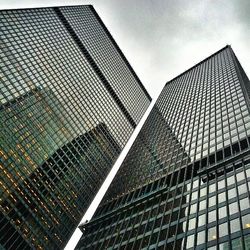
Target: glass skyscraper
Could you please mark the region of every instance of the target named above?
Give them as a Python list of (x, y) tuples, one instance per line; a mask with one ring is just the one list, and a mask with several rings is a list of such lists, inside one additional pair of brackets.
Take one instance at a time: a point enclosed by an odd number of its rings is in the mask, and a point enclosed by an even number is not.
[(1, 46), (0, 73), (1, 80), (0, 87), (0, 249), (62, 249), (65, 245), (100, 187), (136, 126), (149, 105), (151, 99), (137, 76), (92, 6), (74, 6), (31, 9), (7, 10), (0, 11), (0, 26)]
[(249, 201), (250, 181), (250, 83), (230, 45), (222, 49), (194, 66), (172, 80), (167, 82), (140, 132), (91, 221), (81, 226), (83, 235), (76, 249), (207, 249), (211, 250), (240, 249), (250, 249), (250, 205)]

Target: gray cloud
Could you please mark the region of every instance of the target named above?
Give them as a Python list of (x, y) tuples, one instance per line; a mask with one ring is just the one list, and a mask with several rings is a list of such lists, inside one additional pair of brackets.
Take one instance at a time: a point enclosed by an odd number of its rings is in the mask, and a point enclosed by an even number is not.
[(250, 1), (248, 0), (237, 0), (239, 1), (234, 1), (234, 8), (236, 15), (236, 16), (239, 20), (239, 22), (246, 26), (249, 30), (250, 28), (250, 13), (249, 15), (250, 7)]
[[(248, 74), (250, 69), (248, 44), (250, 37), (250, 6), (249, 1), (245, 0), (236, 1), (222, 0), (217, 1), (207, 0), (202, 1), (198, 0), (186, 1), (130, 1), (108, 1), (112, 14), (110, 30), (112, 34), (120, 34), (117, 38), (118, 43), (124, 51), (142, 80), (152, 94), (156, 88), (160, 89), (166, 81), (190, 67), (195, 63), (201, 60), (227, 44), (232, 44), (232, 46)], [(120, 36), (123, 38), (119, 41)]]

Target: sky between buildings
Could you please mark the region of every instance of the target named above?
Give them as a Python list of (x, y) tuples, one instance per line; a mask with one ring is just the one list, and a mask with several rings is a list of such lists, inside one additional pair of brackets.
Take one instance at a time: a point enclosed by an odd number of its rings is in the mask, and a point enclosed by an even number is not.
[[(250, 1), (248, 0), (128, 0), (45, 0), (0, 0), (0, 9), (56, 6), (92, 4), (118, 44), (151, 96), (155, 99), (163, 87), (165, 83), (192, 66), (228, 44), (231, 45), (248, 76), (250, 76)], [(66, 248), (73, 249), (81, 233), (77, 229), (70, 243)], [(105, 191), (112, 177), (119, 167), (124, 156), (116, 163), (116, 170), (110, 175), (109, 180), (104, 186)], [(92, 206), (84, 220), (91, 217), (98, 202), (97, 201)], [(128, 150), (140, 128), (138, 128), (133, 137), (125, 148), (124, 152)], [(103, 192), (101, 192), (96, 200), (100, 200)]]

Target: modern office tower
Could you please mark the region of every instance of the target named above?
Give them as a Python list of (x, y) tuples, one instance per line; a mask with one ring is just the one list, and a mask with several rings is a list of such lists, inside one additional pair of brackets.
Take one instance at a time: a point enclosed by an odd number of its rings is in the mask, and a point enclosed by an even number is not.
[(250, 163), (250, 116), (249, 81), (230, 46), (227, 46), (170, 81), (164, 87), (157, 101), (101, 203), (91, 221), (82, 225), (83, 236), (79, 242), (76, 249), (206, 249), (212, 250), (217, 249), (250, 249), (250, 205), (249, 201)]
[(92, 6), (74, 6), (0, 11), (1, 60), (0, 74), (1, 78), (0, 91), (0, 249), (62, 249), (65, 245), (109, 172), (118, 156), (149, 104), (151, 99), (133, 70)]

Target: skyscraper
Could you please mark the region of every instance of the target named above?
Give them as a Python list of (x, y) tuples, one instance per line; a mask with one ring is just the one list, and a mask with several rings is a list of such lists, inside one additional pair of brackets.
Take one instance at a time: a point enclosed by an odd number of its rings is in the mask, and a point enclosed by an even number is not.
[(0, 111), (0, 249), (62, 249), (65, 245), (85, 212), (131, 134), (147, 108), (151, 99), (142, 84), (92, 6), (73, 6), (69, 7), (39, 8), (35, 9), (7, 10), (0, 11), (1, 25)]
[(248, 79), (230, 46), (227, 46), (191, 68), (167, 83), (163, 89), (157, 101), (101, 203), (91, 221), (81, 226), (83, 235), (76, 249), (208, 249), (250, 249), (250, 205), (249, 201), (250, 163), (250, 94), (249, 90), (250, 84)]

